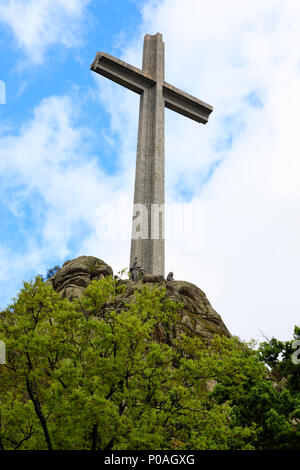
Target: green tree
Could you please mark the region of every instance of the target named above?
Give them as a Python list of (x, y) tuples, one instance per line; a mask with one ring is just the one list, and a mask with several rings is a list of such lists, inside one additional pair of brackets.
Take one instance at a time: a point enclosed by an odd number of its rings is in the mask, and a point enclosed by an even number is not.
[[(265, 369), (251, 349), (234, 338), (230, 339), (217, 336), (209, 343), (183, 335), (174, 340), (172, 346), (153, 340), (158, 322), (169, 333), (174, 332), (178, 318), (180, 307), (167, 297), (164, 289), (144, 286), (136, 293), (135, 301), (123, 307), (121, 311), (115, 312), (115, 297), (122, 295), (123, 284), (109, 277), (91, 283), (81, 298), (72, 302), (62, 298), (38, 276), (34, 281), (26, 282), (16, 301), (1, 314), (0, 339), (6, 342), (7, 363), (0, 366), (0, 449), (7, 449), (245, 449), (254, 449), (258, 431), (256, 422), (238, 420), (232, 407), (244, 392), (247, 383), (263, 380)], [(226, 384), (228, 396), (223, 400), (211, 390), (213, 383)]]
[(46, 277), (46, 280), (52, 277), (57, 271), (61, 269), (59, 265), (57, 265), (52, 268), (48, 269)]
[[(255, 448), (259, 450), (300, 450), (300, 364), (294, 364), (292, 360), (294, 340), (285, 342), (273, 338), (260, 344), (256, 356), (263, 365), (268, 367), (263, 375), (254, 376), (248, 381), (241, 382), (241, 387), (238, 391), (230, 379), (224, 380), (216, 387), (213, 394), (218, 403), (230, 402), (232, 407), (232, 423), (237, 426), (243, 426), (255, 423), (259, 431), (256, 437)], [(299, 333), (299, 328), (295, 326), (295, 339)]]
[[(300, 364), (294, 363), (292, 359), (296, 353), (295, 349), (297, 340), (300, 340), (300, 328), (295, 325), (293, 339), (289, 341), (280, 341), (275, 338), (271, 338), (271, 340), (261, 343), (259, 350), (259, 354), (260, 360), (266, 364), (272, 369), (287, 380), (287, 388), (294, 393), (298, 394), (300, 390)], [(299, 349), (299, 344), (296, 345)]]

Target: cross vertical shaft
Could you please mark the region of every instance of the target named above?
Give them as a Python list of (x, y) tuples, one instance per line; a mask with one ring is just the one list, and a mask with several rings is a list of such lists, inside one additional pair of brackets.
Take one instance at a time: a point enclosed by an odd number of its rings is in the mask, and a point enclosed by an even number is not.
[[(155, 36), (145, 35), (143, 54), (143, 71), (155, 80), (154, 86), (145, 89), (140, 100), (140, 105), (137, 152), (134, 197), (133, 224), (131, 246), (130, 263), (132, 267), (135, 256), (139, 265), (143, 267), (145, 272), (164, 275), (165, 246), (164, 235), (164, 203), (165, 199), (164, 176), (164, 100), (163, 96), (164, 70), (164, 45), (161, 34), (157, 32)], [(137, 227), (136, 221), (139, 221), (139, 227)], [(137, 234), (142, 238), (136, 238)]]

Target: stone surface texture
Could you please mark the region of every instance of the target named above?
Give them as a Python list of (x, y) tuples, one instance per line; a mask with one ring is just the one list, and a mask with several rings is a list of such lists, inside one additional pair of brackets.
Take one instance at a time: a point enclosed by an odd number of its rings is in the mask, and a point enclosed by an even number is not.
[[(165, 266), (164, 213), (164, 200), (165, 196), (164, 181), (165, 164), (164, 159), (164, 102), (162, 90), (164, 79), (164, 45), (161, 34), (153, 36), (146, 35), (144, 41), (143, 64), (143, 71), (150, 75), (155, 81), (155, 86), (146, 89), (141, 96), (140, 105), (137, 152), (134, 197), (133, 227), (131, 245), (130, 264), (131, 266), (135, 256), (138, 260), (138, 265), (144, 268), (145, 272), (164, 275)], [(139, 232), (142, 228), (142, 238), (135, 238), (137, 231), (136, 216), (140, 222)], [(161, 209), (156, 218), (151, 210), (155, 207)], [(152, 232), (158, 232), (155, 239)]]
[[(229, 337), (231, 336), (220, 315), (215, 311), (206, 297), (205, 293), (199, 288), (193, 284), (186, 281), (163, 281), (155, 281), (156, 285), (166, 288), (166, 295), (175, 302), (180, 302), (184, 305), (180, 310), (180, 317), (175, 329), (171, 334), (171, 338), (161, 325), (157, 325), (156, 339), (169, 343), (172, 342), (172, 338), (178, 336), (179, 333), (184, 332), (190, 335), (195, 335), (208, 340), (215, 334), (220, 334)], [(125, 281), (127, 288), (124, 294), (117, 299), (117, 309), (122, 307), (126, 301), (134, 301), (134, 292), (141, 289), (143, 285), (149, 282), (153, 285), (153, 279), (146, 282), (144, 280), (137, 283), (130, 281)]]
[[(145, 284), (154, 285), (165, 287), (167, 296), (176, 302), (180, 302), (184, 304), (180, 311), (179, 319), (175, 329), (171, 335), (165, 331), (162, 325), (158, 324), (156, 330), (156, 339), (162, 341), (170, 343), (174, 337), (183, 331), (190, 335), (195, 335), (208, 340), (216, 333), (230, 337), (231, 335), (222, 320), (219, 314), (213, 309), (204, 292), (193, 284), (185, 281), (164, 281), (161, 276), (145, 274), (144, 279), (136, 283), (130, 280), (121, 280), (120, 282), (126, 286), (126, 291), (118, 296), (115, 304), (107, 307), (119, 311), (124, 308), (128, 302), (134, 301), (135, 298), (134, 291), (142, 289)], [(82, 256), (71, 261), (67, 261), (60, 270), (55, 273), (47, 282), (49, 284), (65, 298), (71, 300), (82, 295), (84, 290), (93, 279), (99, 279), (103, 276), (113, 275), (112, 269), (102, 260), (89, 256)]]
[(65, 298), (69, 300), (80, 297), (85, 289), (93, 279), (97, 280), (104, 276), (113, 275), (112, 268), (103, 261), (92, 256), (81, 256), (75, 259), (67, 261), (63, 264), (62, 268), (55, 273), (46, 283), (50, 285)]

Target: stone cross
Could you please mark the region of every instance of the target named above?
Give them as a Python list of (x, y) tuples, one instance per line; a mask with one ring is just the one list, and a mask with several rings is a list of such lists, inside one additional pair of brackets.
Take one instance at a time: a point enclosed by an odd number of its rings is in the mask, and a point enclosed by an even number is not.
[(161, 33), (152, 36), (147, 33), (144, 38), (143, 61), (142, 70), (132, 66), (103, 52), (98, 52), (94, 61), (91, 66), (92, 70), (139, 94), (140, 98), (138, 137), (134, 197), (133, 226), (131, 243), (130, 266), (132, 266), (135, 258), (145, 272), (164, 276), (165, 265), (164, 220), (164, 179), (164, 108), (166, 107), (200, 123), (206, 124), (213, 107), (165, 82), (164, 77), (164, 45)]

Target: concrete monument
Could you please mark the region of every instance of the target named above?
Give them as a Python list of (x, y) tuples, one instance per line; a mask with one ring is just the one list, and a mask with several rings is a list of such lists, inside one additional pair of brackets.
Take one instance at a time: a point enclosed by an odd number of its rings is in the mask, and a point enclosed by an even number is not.
[(213, 107), (178, 89), (164, 81), (164, 45), (161, 33), (152, 36), (147, 33), (144, 38), (143, 61), (142, 70), (132, 66), (103, 52), (98, 52), (94, 61), (91, 66), (92, 70), (139, 94), (140, 100), (139, 122), (134, 197), (133, 223), (130, 260), (130, 266), (132, 266), (136, 257), (138, 266), (142, 266), (146, 273), (164, 276), (165, 264), (164, 219), (164, 209), (165, 193), (164, 182), (165, 178), (164, 163), (164, 108), (166, 107), (200, 123), (206, 124), (210, 114), (213, 110)]

